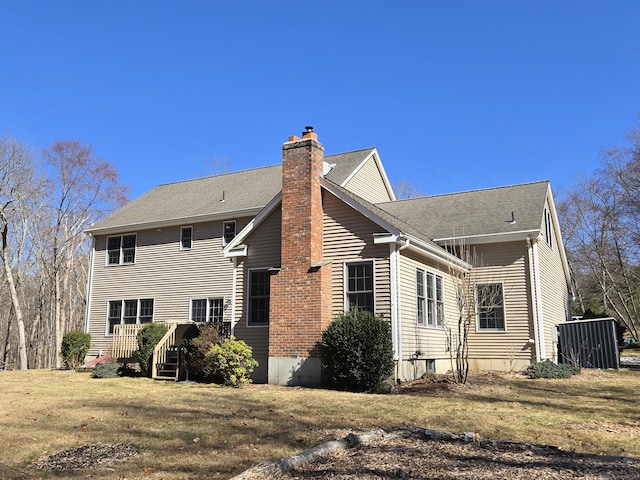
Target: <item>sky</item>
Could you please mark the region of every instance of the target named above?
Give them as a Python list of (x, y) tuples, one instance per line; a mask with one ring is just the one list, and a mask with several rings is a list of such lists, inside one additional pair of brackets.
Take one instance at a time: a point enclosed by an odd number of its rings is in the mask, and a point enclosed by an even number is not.
[(281, 145), (292, 135), (299, 135), (308, 124), (314, 127), (327, 155), (376, 146), (391, 183), (406, 181), (427, 195), (547, 180), (556, 192), (571, 188), (578, 176), (591, 174), (600, 165), (602, 148), (625, 144), (625, 133), (640, 125), (640, 0), (435, 1), (429, 0), (270, 1), (64, 0), (0, 0), (0, 135), (8, 134), (40, 151), (58, 140), (74, 139), (93, 147), (95, 154), (117, 166), (122, 183), (130, 186), (133, 199), (159, 184), (195, 178), (228, 169), (233, 171), (278, 164), (282, 157)]

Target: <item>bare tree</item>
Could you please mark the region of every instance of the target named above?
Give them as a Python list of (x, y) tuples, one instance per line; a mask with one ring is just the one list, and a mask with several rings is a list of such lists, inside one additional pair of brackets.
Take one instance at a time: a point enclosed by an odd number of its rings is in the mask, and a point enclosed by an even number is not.
[(581, 295), (593, 285), (597, 285), (600, 295), (596, 304), (603, 313), (613, 314), (636, 339), (640, 337), (640, 130), (631, 130), (628, 136), (629, 145), (609, 149), (603, 152), (603, 167), (589, 177), (580, 178), (560, 203), (560, 209), (569, 257), (573, 270), (577, 277), (583, 305), (587, 303)]
[(393, 184), (393, 189), (395, 193), (397, 199), (406, 199), (418, 197), (425, 195), (419, 187), (406, 180), (399, 180)]
[[(17, 327), (19, 368), (25, 371), (28, 367), (26, 332), (23, 311), (23, 296), (19, 292), (23, 279), (23, 261), (29, 242), (28, 234), (34, 206), (39, 202), (38, 180), (34, 171), (32, 154), (29, 148), (6, 135), (0, 142), (0, 222), (1, 244), (0, 257), (4, 267), (3, 271)], [(12, 316), (8, 314), (5, 342), (5, 358), (2, 363), (6, 363), (10, 349), (12, 333)]]
[[(51, 187), (49, 223), (44, 226), (46, 234), (45, 238), (49, 239), (47, 269), (52, 282), (54, 313), (55, 346), (58, 353), (64, 334), (71, 328), (78, 328), (82, 309), (72, 308), (72, 299), (77, 298), (78, 278), (84, 283), (83, 269), (86, 269), (86, 241), (83, 231), (87, 226), (126, 201), (126, 189), (118, 183), (118, 174), (113, 166), (97, 157), (93, 153), (92, 147), (81, 145), (77, 140), (58, 141), (43, 152), (43, 159), (50, 176)], [(56, 364), (60, 366), (62, 360), (58, 354)]]

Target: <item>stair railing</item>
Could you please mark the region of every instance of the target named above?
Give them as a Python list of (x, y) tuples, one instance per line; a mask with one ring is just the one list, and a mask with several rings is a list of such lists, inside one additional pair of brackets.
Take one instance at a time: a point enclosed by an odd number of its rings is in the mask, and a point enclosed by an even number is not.
[[(152, 378), (158, 378), (158, 365), (166, 363), (168, 347), (171, 345), (175, 344), (176, 338), (177, 322), (167, 323), (168, 330), (167, 332), (158, 343), (154, 349), (152, 361)], [(177, 376), (180, 369), (178, 367), (176, 374)]]

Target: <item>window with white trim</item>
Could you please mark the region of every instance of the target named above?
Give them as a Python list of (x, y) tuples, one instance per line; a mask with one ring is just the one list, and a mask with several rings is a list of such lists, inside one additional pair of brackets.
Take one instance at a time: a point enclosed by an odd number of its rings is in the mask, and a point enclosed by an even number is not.
[(249, 273), (249, 283), (248, 312), (247, 321), (249, 326), (269, 326), (270, 290), (270, 277), (269, 270), (251, 270)]
[(224, 298), (199, 298), (191, 300), (191, 315), (190, 317), (192, 321), (200, 323), (219, 323), (223, 321), (224, 307)]
[(114, 325), (121, 324), (140, 324), (151, 323), (153, 320), (154, 299), (128, 299), (124, 300), (112, 300), (108, 302), (107, 334), (113, 334), (114, 329)]
[(107, 238), (107, 265), (115, 265), (132, 264), (135, 262), (136, 242), (136, 234), (128, 234), (126, 235), (111, 236)]
[(193, 231), (193, 227), (188, 226), (186, 227), (181, 227), (180, 234), (180, 250), (188, 250), (192, 248)]
[(444, 296), (443, 277), (420, 269), (416, 269), (416, 286), (417, 308), (417, 324), (422, 326), (439, 327), (444, 327)]
[(375, 313), (374, 284), (374, 274), (373, 261), (363, 261), (365, 262), (350, 263), (346, 264), (346, 299), (347, 311), (356, 308)]
[(503, 283), (490, 283), (488, 284), (480, 284), (476, 286), (477, 325), (478, 330), (491, 331), (505, 331), (505, 316), (503, 287)]
[(549, 210), (545, 208), (544, 213), (545, 232), (545, 236), (546, 242), (549, 247), (553, 247), (553, 242), (552, 238), (553, 234), (552, 227), (552, 220), (551, 215)]
[(236, 221), (227, 221), (223, 223), (223, 245), (226, 245), (234, 239), (236, 235)]

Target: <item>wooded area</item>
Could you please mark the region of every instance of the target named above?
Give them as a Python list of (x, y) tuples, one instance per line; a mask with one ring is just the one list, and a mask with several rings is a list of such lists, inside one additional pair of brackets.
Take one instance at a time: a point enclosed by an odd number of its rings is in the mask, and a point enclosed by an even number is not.
[(559, 215), (576, 289), (577, 297), (574, 307), (575, 314), (612, 316), (626, 327), (628, 335), (640, 341), (640, 129), (635, 128), (627, 134), (627, 145), (607, 149), (602, 152), (602, 166), (591, 175), (580, 178), (559, 204)]
[(59, 351), (63, 335), (71, 329), (84, 329), (85, 304), (91, 241), (83, 232), (86, 227), (126, 203), (126, 188), (119, 184), (117, 171), (112, 165), (95, 156), (92, 149), (73, 140), (56, 142), (38, 155), (28, 146), (6, 135), (0, 141), (0, 230), (2, 240), (0, 254), (3, 268), (0, 274), (0, 295), (3, 307), (0, 311), (0, 369), (21, 369), (61, 366)]

